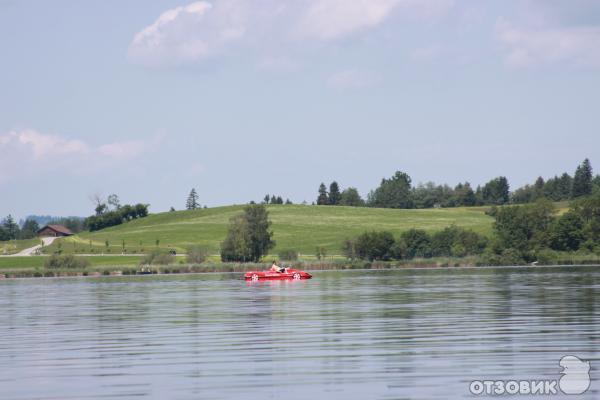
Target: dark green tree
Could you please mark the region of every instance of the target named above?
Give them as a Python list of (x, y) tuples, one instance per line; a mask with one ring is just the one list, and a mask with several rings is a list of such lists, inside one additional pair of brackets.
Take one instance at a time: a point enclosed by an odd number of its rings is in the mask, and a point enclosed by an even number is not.
[(316, 203), (318, 205), (328, 205), (329, 203), (329, 199), (327, 191), (327, 189), (324, 183), (321, 183), (319, 187), (318, 196)]
[(329, 193), (329, 204), (332, 205), (339, 205), (341, 200), (341, 194), (340, 192), (338, 182), (334, 181), (330, 184)]
[(250, 241), (248, 225), (248, 222), (242, 214), (231, 218), (229, 229), (226, 237), (224, 241), (221, 245), (221, 259), (225, 262), (246, 262), (251, 261)]
[(482, 190), (482, 194), (483, 202), (487, 204), (495, 204), (499, 205), (509, 203), (509, 186), (508, 181), (505, 177), (501, 176), (491, 180), (484, 186)]
[(384, 231), (380, 232), (366, 232), (357, 237), (353, 245), (355, 254), (358, 258), (371, 260), (387, 260), (391, 258), (392, 254), (391, 250), (395, 243), (394, 236), (389, 232)]
[(469, 182), (465, 182), (464, 184), (460, 183), (454, 188), (454, 194), (456, 206), (472, 206), (476, 205), (477, 200), (474, 192)]
[(192, 188), (186, 202), (186, 209), (189, 210), (193, 210), (199, 208), (200, 206), (198, 202), (198, 195), (195, 189), (196, 188)]
[(596, 175), (592, 181), (592, 186), (593, 186), (592, 190), (593, 194), (600, 194), (600, 175)]
[(497, 243), (502, 249), (512, 248), (519, 252), (526, 258), (528, 258), (528, 253), (534, 250), (541, 249), (549, 246), (552, 227), (554, 221), (555, 207), (550, 201), (542, 199), (535, 203), (519, 206), (501, 207), (495, 209), (492, 215), (495, 219), (494, 228)]
[(228, 233), (221, 247), (221, 257), (223, 261), (234, 261), (243, 262), (250, 261), (257, 262), (273, 248), (276, 243), (272, 240), (273, 232), (269, 230), (271, 222), (268, 218), (268, 212), (264, 205), (248, 205), (241, 216), (237, 216), (232, 219)]
[(341, 196), (339, 204), (345, 206), (361, 207), (365, 205), (364, 201), (361, 197), (357, 189), (352, 187), (348, 187), (341, 194)]
[(6, 231), (3, 226), (0, 225), (0, 241), (6, 241), (10, 240), (9, 234)]
[(386, 178), (382, 179), (380, 186), (374, 191), (369, 194), (368, 203), (369, 207), (392, 208), (413, 208), (414, 206), (411, 189), (411, 179), (405, 172), (397, 171), (391, 178), (387, 179)]
[(422, 257), (427, 258), (432, 257), (433, 253), (431, 239), (430, 235), (426, 231), (418, 229), (411, 229), (402, 233), (401, 238), (406, 247), (406, 258)]
[(573, 179), (572, 194), (572, 198), (590, 195), (592, 192), (592, 182), (593, 174), (591, 165), (589, 159), (586, 158), (577, 168)]
[(19, 235), (19, 228), (18, 224), (16, 224), (12, 216), (12, 215), (9, 214), (4, 220), (2, 224), (2, 225), (8, 236), (10, 240), (15, 239), (17, 239)]
[(585, 223), (582, 217), (575, 212), (569, 211), (558, 218), (554, 223), (552, 227), (551, 240), (551, 246), (554, 250), (565, 251), (577, 251), (585, 240), (585, 236), (583, 228)]

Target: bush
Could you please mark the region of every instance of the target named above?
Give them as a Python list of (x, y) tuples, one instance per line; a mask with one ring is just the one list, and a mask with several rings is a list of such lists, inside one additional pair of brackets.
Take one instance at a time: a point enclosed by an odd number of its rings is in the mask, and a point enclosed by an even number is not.
[(146, 255), (141, 261), (140, 264), (143, 265), (155, 264), (162, 265), (166, 265), (174, 263), (175, 257), (168, 253), (163, 252), (159, 250), (156, 250)]
[(187, 255), (186, 259), (187, 263), (194, 264), (200, 264), (206, 261), (209, 254), (208, 249), (204, 247), (200, 246), (193, 246), (187, 249)]
[(417, 229), (410, 229), (401, 235), (402, 239), (406, 246), (406, 258), (411, 259), (416, 257), (429, 258), (433, 256), (432, 244), (432, 240), (430, 236), (426, 231)]
[(283, 260), (284, 261), (296, 261), (298, 258), (298, 252), (294, 250), (290, 249), (288, 250), (284, 250), (280, 251), (278, 255), (279, 259)]
[(88, 259), (71, 255), (59, 256), (61, 255), (53, 255), (45, 260), (44, 265), (46, 268), (55, 269), (61, 268), (76, 269), (83, 269), (91, 265)]
[(389, 260), (392, 255), (392, 248), (395, 244), (395, 240), (390, 232), (382, 231), (384, 232), (365, 232), (356, 239), (354, 246), (357, 257), (363, 259), (367, 259), (371, 261), (376, 260)]

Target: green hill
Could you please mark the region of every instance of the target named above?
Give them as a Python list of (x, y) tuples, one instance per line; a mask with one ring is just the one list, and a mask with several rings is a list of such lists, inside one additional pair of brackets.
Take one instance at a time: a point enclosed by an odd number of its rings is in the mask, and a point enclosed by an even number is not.
[[(339, 254), (343, 240), (370, 230), (387, 230), (397, 235), (410, 228), (419, 228), (432, 232), (454, 224), (485, 234), (490, 234), (493, 219), (484, 213), (485, 209), (480, 207), (437, 209), (407, 210), (295, 205), (268, 205), (268, 209), (277, 246), (271, 253), (275, 254), (282, 249), (293, 249), (305, 255), (313, 255), (317, 246), (324, 246), (330, 255)], [(173, 248), (182, 253), (188, 246), (196, 244), (207, 246), (213, 254), (219, 254), (219, 244), (225, 237), (230, 218), (241, 212), (244, 206), (226, 206), (213, 208), (155, 214), (114, 227), (91, 233), (85, 232), (70, 238), (63, 239), (46, 250), (50, 251), (61, 245), (62, 252), (121, 254), (124, 240), (127, 254), (146, 252), (154, 248), (158, 239), (160, 248)]]

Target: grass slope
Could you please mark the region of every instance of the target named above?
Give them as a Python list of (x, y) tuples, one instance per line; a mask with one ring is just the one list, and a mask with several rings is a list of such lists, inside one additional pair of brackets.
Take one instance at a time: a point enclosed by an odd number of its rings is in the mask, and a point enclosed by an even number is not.
[[(272, 251), (273, 255), (283, 249), (294, 249), (302, 254), (313, 255), (317, 246), (324, 246), (330, 255), (339, 254), (341, 245), (344, 239), (353, 237), (370, 230), (387, 230), (397, 235), (411, 228), (418, 228), (433, 232), (454, 224), (485, 234), (490, 234), (493, 220), (484, 213), (484, 208), (477, 207), (440, 209), (407, 210), (295, 205), (268, 205), (268, 209), (277, 246)], [(155, 248), (157, 238), (161, 248), (173, 248), (182, 253), (188, 246), (196, 244), (207, 246), (213, 254), (218, 254), (220, 242), (225, 238), (230, 218), (242, 212), (244, 206), (228, 206), (188, 211), (168, 212), (153, 215), (118, 226), (92, 233), (86, 232), (60, 241), (63, 252), (94, 253), (103, 253), (120, 254), (122, 250), (122, 242), (125, 241), (126, 254), (145, 252)], [(55, 250), (59, 244), (53, 244), (47, 251)], [(109, 241), (109, 246), (105, 247), (105, 241)]]

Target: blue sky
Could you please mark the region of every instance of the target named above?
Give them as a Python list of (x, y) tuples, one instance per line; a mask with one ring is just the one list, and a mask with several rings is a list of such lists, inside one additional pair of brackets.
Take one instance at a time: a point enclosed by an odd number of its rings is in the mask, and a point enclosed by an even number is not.
[(109, 0), (95, 2), (0, 0), (0, 214), (89, 215), (92, 210), (91, 195), (117, 193), (123, 202), (148, 202), (153, 212), (183, 208), (187, 194), (195, 186), (202, 204), (212, 206), (261, 200), (265, 193), (276, 193), (298, 202), (314, 200), (319, 183), (337, 180), (343, 187), (356, 186), (364, 197), (383, 178), (401, 169), (411, 175), (415, 184), (431, 180), (452, 185), (466, 180), (477, 186), (498, 175), (507, 175), (512, 188), (573, 169), (586, 156), (600, 169), (600, 2), (583, 0), (460, 1), (444, 0), (298, 0), (117, 1)]

